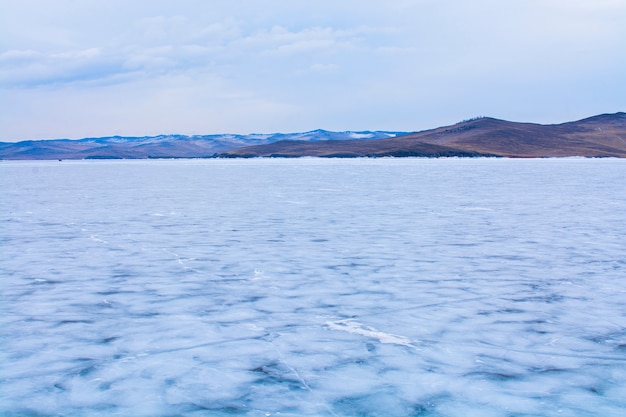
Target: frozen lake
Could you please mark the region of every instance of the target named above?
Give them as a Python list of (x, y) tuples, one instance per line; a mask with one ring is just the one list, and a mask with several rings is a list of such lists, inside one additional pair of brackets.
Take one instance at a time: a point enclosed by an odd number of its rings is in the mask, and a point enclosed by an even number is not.
[(415, 417), (625, 416), (626, 405), (626, 159), (363, 159), (347, 160), (301, 159), (293, 160), (211, 160), (0, 162), (0, 275), (0, 416), (267, 416)]

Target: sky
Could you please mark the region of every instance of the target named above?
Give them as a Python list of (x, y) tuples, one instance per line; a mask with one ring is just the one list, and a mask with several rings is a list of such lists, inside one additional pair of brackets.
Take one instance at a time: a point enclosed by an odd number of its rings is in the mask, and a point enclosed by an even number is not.
[(308, 131), (313, 129), (415, 131), (451, 124), (477, 116), (542, 123), (559, 123), (626, 109), (626, 0), (205, 0), (0, 0), (0, 141), (13, 142), (18, 140), (171, 134), (263, 133)]

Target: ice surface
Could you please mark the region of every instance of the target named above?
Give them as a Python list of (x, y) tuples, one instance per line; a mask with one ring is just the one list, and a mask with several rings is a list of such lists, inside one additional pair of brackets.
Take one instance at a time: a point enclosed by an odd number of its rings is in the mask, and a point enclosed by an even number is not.
[(624, 416), (626, 406), (626, 161), (611, 159), (520, 159), (445, 159), (88, 161), (84, 162), (0, 162), (1, 256), (0, 340), (1, 346), (0, 415), (7, 416), (440, 416)]

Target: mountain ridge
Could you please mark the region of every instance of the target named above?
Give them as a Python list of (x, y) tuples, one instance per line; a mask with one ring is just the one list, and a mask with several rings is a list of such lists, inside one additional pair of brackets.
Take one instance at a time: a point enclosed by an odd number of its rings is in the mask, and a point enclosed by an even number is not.
[(403, 157), (407, 156), (426, 157), (445, 157), (449, 156), (470, 157), (482, 156), (523, 158), (580, 156), (585, 157), (613, 157), (626, 158), (626, 112), (589, 116), (581, 120), (554, 124), (541, 124), (526, 122), (514, 122), (488, 117), (477, 117), (454, 124), (411, 133), (386, 131), (350, 131), (336, 132), (320, 129), (305, 132), (260, 134), (164, 135), (134, 137), (116, 136), (77, 139), (33, 140), (14, 143), (0, 142), (0, 160), (100, 159), (198, 158), (300, 157), (304, 156), (327, 157)]
[(233, 149), (246, 146), (267, 144), (283, 140), (290, 140), (306, 142), (327, 141), (337, 141), (357, 138), (362, 141), (393, 137), (408, 133), (406, 132), (376, 131), (350, 131), (336, 132), (318, 129), (313, 131), (290, 133), (276, 133), (264, 134), (254, 133), (245, 135), (237, 134), (187, 135), (176, 134), (149, 136), (111, 136), (76, 139), (29, 140), (17, 142), (0, 142), (0, 159), (7, 160), (97, 159), (137, 159), (160, 158), (208, 158)]
[(285, 142), (276, 142), (268, 145), (239, 148), (218, 156), (227, 157), (265, 157), (278, 156), (283, 157), (314, 156), (331, 157), (342, 156), (349, 157), (412, 156), (434, 157), (441, 156), (492, 156), (521, 158), (540, 157), (569, 157), (573, 156), (594, 157), (615, 157), (626, 158), (626, 113), (619, 112), (612, 114), (602, 114), (575, 121), (556, 124), (542, 124), (523, 122), (513, 122), (487, 117), (474, 118), (454, 124), (395, 137), (360, 143), (345, 141), (341, 144), (304, 144)]

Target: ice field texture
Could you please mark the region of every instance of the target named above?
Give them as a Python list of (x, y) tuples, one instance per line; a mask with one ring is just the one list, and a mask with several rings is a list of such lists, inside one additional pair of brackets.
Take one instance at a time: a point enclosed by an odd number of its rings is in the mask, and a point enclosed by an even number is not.
[(0, 416), (178, 416), (503, 417), (544, 416), (626, 416), (626, 160), (611, 159), (302, 159), (0, 162)]

